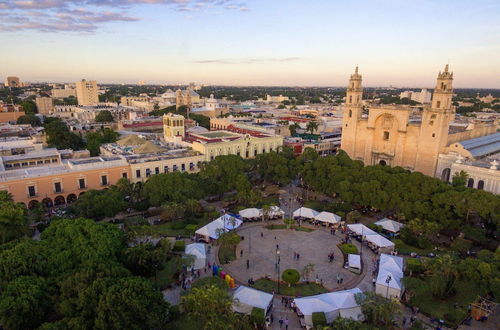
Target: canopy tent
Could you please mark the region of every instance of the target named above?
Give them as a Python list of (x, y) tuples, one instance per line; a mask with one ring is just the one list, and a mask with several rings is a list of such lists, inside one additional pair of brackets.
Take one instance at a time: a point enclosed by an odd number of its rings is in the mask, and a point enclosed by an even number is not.
[(304, 314), (304, 320), (307, 326), (313, 328), (312, 318), (312, 314), (316, 312), (324, 312), (328, 323), (330, 323), (336, 318), (341, 315), (357, 320), (361, 320), (362, 316), (359, 304), (358, 305), (354, 297), (358, 294), (361, 294), (361, 290), (357, 288), (348, 290), (333, 292), (307, 297), (294, 299), (294, 302), (299, 310)]
[(351, 224), (347, 225), (348, 229), (352, 231), (358, 235), (363, 235), (361, 236), (370, 235), (374, 235), (374, 234), (378, 235), (377, 233), (369, 228), (362, 224)]
[(334, 224), (340, 222), (341, 218), (341, 217), (333, 213), (324, 211), (315, 216), (314, 219), (321, 222), (331, 223)]
[(273, 299), (273, 295), (268, 293), (264, 292), (245, 286), (241, 286), (237, 289), (236, 289), (233, 295), (233, 300), (232, 307), (235, 312), (246, 314), (250, 315), (254, 307), (263, 309), (266, 313), (270, 306)]
[(378, 247), (383, 248), (394, 248), (395, 244), (393, 242), (378, 234), (373, 234), (375, 235), (366, 235), (365, 238), (367, 241)]
[(272, 217), (283, 217), (285, 213), (280, 207), (276, 206), (272, 206), (270, 207), (269, 216)]
[(348, 267), (352, 268), (361, 269), (361, 260), (360, 255), (356, 254), (348, 254)]
[(188, 255), (193, 255), (195, 258), (195, 260), (192, 268), (196, 270), (199, 269), (205, 268), (206, 264), (206, 251), (205, 244), (201, 243), (194, 243), (186, 245), (185, 250), (185, 254)]
[(262, 211), (261, 209), (253, 208), (249, 208), (239, 211), (239, 215), (243, 218), (255, 218), (262, 217)]
[(403, 258), (386, 254), (381, 254), (379, 265), (379, 270), (376, 281), (376, 293), (385, 297), (400, 298), (404, 288), (402, 281), (404, 276), (403, 271)]
[(234, 229), (239, 227), (242, 223), (242, 221), (232, 216), (226, 214), (211, 222), (200, 229), (196, 230), (195, 234), (203, 239), (208, 242), (211, 239), (217, 239), (222, 232), (227, 232)]
[(302, 207), (293, 212), (293, 217), (300, 217), (304, 218), (313, 219), (319, 214), (318, 212), (312, 209), (306, 207)]
[(386, 218), (384, 218), (380, 220), (376, 222), (375, 221), (375, 225), (381, 226), (384, 230), (394, 233), (398, 233), (404, 225), (403, 224), (393, 220)]

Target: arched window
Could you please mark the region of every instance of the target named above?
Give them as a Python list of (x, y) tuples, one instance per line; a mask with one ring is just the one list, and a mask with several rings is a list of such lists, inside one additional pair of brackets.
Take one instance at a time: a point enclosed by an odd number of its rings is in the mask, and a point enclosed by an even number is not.
[(386, 166), (387, 164), (388, 163), (384, 160), (380, 160), (379, 164), (383, 166)]
[(390, 133), (388, 131), (384, 131), (383, 136), (383, 140), (389, 140)]
[(482, 190), (484, 189), (484, 182), (483, 180), (479, 180), (478, 182), (477, 189)]
[(467, 187), (472, 188), (474, 187), (474, 180), (473, 178), (469, 178), (467, 182)]
[(443, 181), (449, 182), (449, 180), (451, 172), (450, 168), (446, 168), (442, 171), (442, 175), (441, 177)]
[(352, 117), (352, 110), (349, 110), (349, 117)]

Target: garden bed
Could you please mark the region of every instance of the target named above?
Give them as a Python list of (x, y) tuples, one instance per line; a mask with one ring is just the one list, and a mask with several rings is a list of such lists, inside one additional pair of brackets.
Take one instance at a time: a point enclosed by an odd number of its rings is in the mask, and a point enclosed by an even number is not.
[[(272, 225), (267, 225), (263, 227), (270, 230), (284, 230), (288, 229), (288, 225), (284, 224), (270, 224)], [(299, 231), (307, 232), (311, 232), (315, 230), (315, 229), (307, 227), (302, 226), (300, 227), (296, 225), (291, 225), (290, 228), (291, 229)]]
[[(325, 293), (329, 291), (326, 288), (320, 285), (313, 282), (301, 282), (296, 284), (289, 287), (287, 283), (280, 282), (280, 294), (288, 296), (310, 296)], [(273, 291), (278, 294), (278, 282), (268, 279), (262, 278), (263, 279), (258, 279), (252, 287), (259, 290), (266, 292), (272, 293)]]

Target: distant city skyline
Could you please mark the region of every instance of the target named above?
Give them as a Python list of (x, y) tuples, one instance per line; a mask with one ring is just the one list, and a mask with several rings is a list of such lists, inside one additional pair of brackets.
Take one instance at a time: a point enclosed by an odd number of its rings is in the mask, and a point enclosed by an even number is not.
[(142, 79), (147, 84), (186, 84), (192, 81), (201, 84), (247, 86), (344, 86), (357, 64), (365, 86), (377, 87), (388, 86), (415, 88), (433, 88), (437, 74), (447, 62), (455, 73), (454, 87), (459, 88), (500, 88), (500, 2), (491, 0), (471, 1), (435, 1), (425, 0), (409, 2), (390, 0), (331, 1), (325, 0), (300, 1), (170, 0), (42, 0), (32, 1), (0, 0), (0, 42), (4, 51), (0, 57), (0, 80), (8, 76), (19, 76), (22, 81), (76, 82), (82, 79), (96, 80), (100, 83), (136, 83)]

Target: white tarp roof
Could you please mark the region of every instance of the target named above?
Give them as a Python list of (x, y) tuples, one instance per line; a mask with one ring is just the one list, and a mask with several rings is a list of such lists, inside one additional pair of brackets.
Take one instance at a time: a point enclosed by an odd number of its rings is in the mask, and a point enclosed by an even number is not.
[(185, 254), (188, 255), (193, 255), (195, 258), (193, 266), (194, 269), (201, 269), (205, 267), (206, 263), (206, 251), (205, 244), (201, 243), (194, 243), (186, 245), (185, 250)]
[(331, 292), (313, 296), (293, 299), (297, 306), (304, 315), (311, 315), (315, 312), (322, 312), (327, 313), (338, 310), (354, 308), (359, 306), (356, 302), (355, 295), (361, 293), (361, 289), (355, 288), (353, 289), (335, 292)]
[(233, 295), (233, 309), (238, 312), (244, 312), (239, 310), (244, 307), (239, 305), (244, 305), (261, 308), (262, 308), (265, 312), (270, 305), (274, 295), (264, 292), (249, 287), (243, 286), (239, 286), (236, 290)]
[(239, 211), (239, 215), (244, 218), (254, 218), (261, 217), (262, 215), (262, 211), (261, 209), (253, 208), (249, 208)]
[(352, 231), (358, 235), (364, 235), (362, 236), (369, 235), (378, 234), (374, 231), (362, 224), (350, 224), (346, 226)]
[(318, 214), (318, 212), (312, 209), (306, 207), (302, 207), (293, 212), (293, 216), (296, 217), (301, 217), (305, 218), (314, 219)]
[(333, 213), (324, 211), (314, 217), (315, 220), (323, 222), (334, 223), (338, 223), (341, 219), (341, 217)]
[(270, 209), (269, 215), (272, 216), (280, 216), (284, 215), (284, 212), (280, 207), (276, 206), (271, 206)]
[(378, 234), (373, 234), (375, 235), (367, 235), (366, 234), (365, 239), (378, 247), (394, 247), (395, 245), (393, 242)]
[(404, 225), (402, 223), (386, 218), (384, 218), (380, 220), (376, 222), (375, 221), (375, 225), (381, 226), (384, 229), (391, 232), (395, 233), (399, 232)]
[(199, 235), (209, 237), (213, 239), (217, 239), (219, 235), (218, 229), (224, 229), (225, 232), (232, 230), (239, 227), (242, 223), (242, 221), (231, 216), (226, 214), (197, 230), (195, 233)]
[[(381, 254), (379, 265), (379, 271), (377, 277), (376, 283), (381, 285), (388, 286), (392, 288), (400, 289), (402, 288), (403, 268), (403, 258), (386, 254)], [(386, 281), (389, 275), (391, 277), (391, 281), (387, 285)]]
[(360, 255), (356, 254), (348, 254), (348, 265), (349, 267), (361, 269), (361, 260)]

